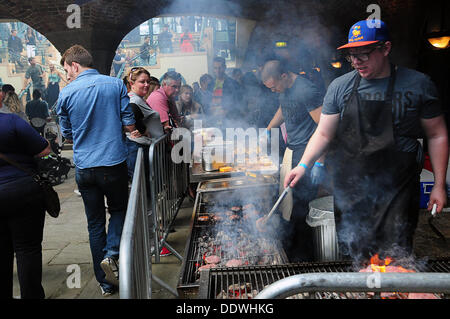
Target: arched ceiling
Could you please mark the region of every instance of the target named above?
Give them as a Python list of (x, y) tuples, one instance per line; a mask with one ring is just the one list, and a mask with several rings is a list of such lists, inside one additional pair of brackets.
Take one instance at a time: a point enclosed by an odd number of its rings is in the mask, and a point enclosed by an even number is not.
[[(367, 5), (375, 2), (381, 6), (383, 20), (395, 22), (399, 15), (416, 15), (421, 12), (424, 2), (420, 0), (260, 0), (79, 0), (1, 0), (0, 11), (0, 19), (16, 19), (29, 25), (48, 38), (58, 50), (63, 51), (73, 44), (78, 43), (83, 45), (90, 50), (97, 59), (106, 59), (110, 63), (115, 49), (126, 34), (144, 21), (159, 15), (189, 14), (202, 15), (229, 16), (254, 20), (261, 24), (276, 27), (285, 23), (301, 28), (306, 25), (311, 29), (316, 24), (320, 24), (322, 28), (336, 28), (340, 31), (346, 33), (348, 29), (355, 21), (366, 18), (371, 14), (366, 12)], [(74, 3), (81, 7), (81, 28), (71, 29), (67, 27), (66, 20), (71, 13), (67, 11), (67, 7)]]

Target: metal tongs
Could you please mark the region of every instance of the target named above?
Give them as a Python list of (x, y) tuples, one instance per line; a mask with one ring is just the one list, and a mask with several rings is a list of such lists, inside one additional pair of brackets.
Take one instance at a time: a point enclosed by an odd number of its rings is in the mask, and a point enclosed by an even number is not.
[(270, 218), (277, 209), (291, 188), (290, 186), (287, 186), (279, 197), (274, 205), (268, 214), (260, 219), (259, 223), (260, 225), (264, 225)]
[(446, 238), (445, 237), (436, 227), (433, 223), (433, 220), (435, 217), (436, 216), (437, 204), (435, 203), (432, 208), (431, 215), (428, 219), (428, 223), (433, 232), (440, 238), (445, 242), (446, 242)]

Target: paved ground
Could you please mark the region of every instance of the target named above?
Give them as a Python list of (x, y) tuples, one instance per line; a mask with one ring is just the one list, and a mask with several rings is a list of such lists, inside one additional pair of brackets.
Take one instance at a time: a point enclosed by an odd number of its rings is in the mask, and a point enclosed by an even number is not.
[[(60, 216), (56, 219), (46, 216), (43, 245), (43, 277), (42, 281), (47, 298), (54, 299), (103, 299), (93, 273), (88, 237), (87, 226), (82, 199), (73, 192), (76, 187), (73, 170), (70, 171), (67, 181), (55, 187), (60, 196), (62, 208)], [(436, 236), (428, 225), (428, 213), (422, 210), (415, 240), (415, 253), (420, 256), (450, 256), (450, 213), (443, 214), (435, 220), (435, 224), (444, 234), (447, 239), (446, 244)], [(189, 223), (192, 212), (192, 202), (186, 199), (177, 217), (174, 227), (176, 231), (169, 235), (168, 242), (183, 256), (185, 245), (189, 232)], [(161, 257), (161, 264), (153, 264), (153, 272), (170, 286), (176, 289), (181, 263), (175, 256)], [(163, 299), (175, 298), (172, 294), (161, 288), (158, 284), (154, 283), (152, 287), (152, 299)], [(78, 283), (74, 280), (77, 270), (81, 274), (79, 287), (73, 287)], [(14, 287), (14, 296), (20, 295), (16, 276)], [(71, 158), (72, 151), (63, 151), (63, 157)], [(108, 298), (113, 299), (119, 299), (118, 293)]]
[[(86, 219), (82, 199), (73, 190), (77, 188), (74, 178), (74, 170), (71, 170), (67, 180), (63, 183), (55, 187), (60, 197), (61, 207), (61, 212), (59, 217), (55, 219), (46, 214), (43, 243), (43, 276), (42, 281), (46, 297), (52, 299), (98, 299), (103, 298), (94, 276), (90, 252)], [(188, 235), (189, 222), (192, 212), (192, 202), (186, 199), (179, 211), (175, 225), (175, 232), (169, 235), (168, 242), (183, 256), (184, 246)], [(161, 263), (152, 265), (154, 273), (175, 289), (181, 264), (175, 256), (161, 257)], [(176, 298), (158, 285), (154, 283), (152, 289), (152, 298), (156, 299), (165, 298)], [(20, 295), (16, 273), (15, 272), (14, 296)], [(72, 158), (72, 151), (63, 151), (63, 157)], [(76, 274), (80, 273), (80, 284), (77, 288)], [(119, 293), (106, 298), (119, 299)]]

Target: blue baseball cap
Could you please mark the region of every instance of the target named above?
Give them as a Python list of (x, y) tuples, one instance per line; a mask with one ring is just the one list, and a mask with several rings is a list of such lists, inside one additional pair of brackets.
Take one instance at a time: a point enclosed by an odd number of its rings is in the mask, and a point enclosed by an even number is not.
[(353, 25), (350, 29), (348, 37), (348, 43), (338, 48), (338, 50), (348, 48), (364, 46), (376, 43), (380, 41), (387, 41), (390, 39), (388, 30), (384, 22), (380, 20), (362, 20)]

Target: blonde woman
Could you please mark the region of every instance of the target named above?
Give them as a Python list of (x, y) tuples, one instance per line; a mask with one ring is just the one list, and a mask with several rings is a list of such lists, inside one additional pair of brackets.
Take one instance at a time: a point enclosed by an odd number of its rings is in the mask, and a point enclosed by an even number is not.
[(147, 146), (151, 144), (151, 138), (158, 138), (164, 134), (158, 112), (151, 109), (144, 99), (144, 98), (148, 93), (150, 87), (151, 77), (149, 72), (144, 67), (133, 67), (123, 80), (127, 88), (130, 100), (129, 104), (134, 114), (136, 128), (143, 137), (131, 139), (127, 138), (128, 158), (127, 157), (128, 173), (129, 179), (131, 180), (133, 176), (138, 148)]
[(12, 91), (8, 91), (4, 96), (3, 101), (3, 105), (0, 110), (0, 112), (5, 113), (12, 113), (16, 114), (26, 121), (28, 121), (25, 113), (23, 110), (23, 106), (16, 93)]

